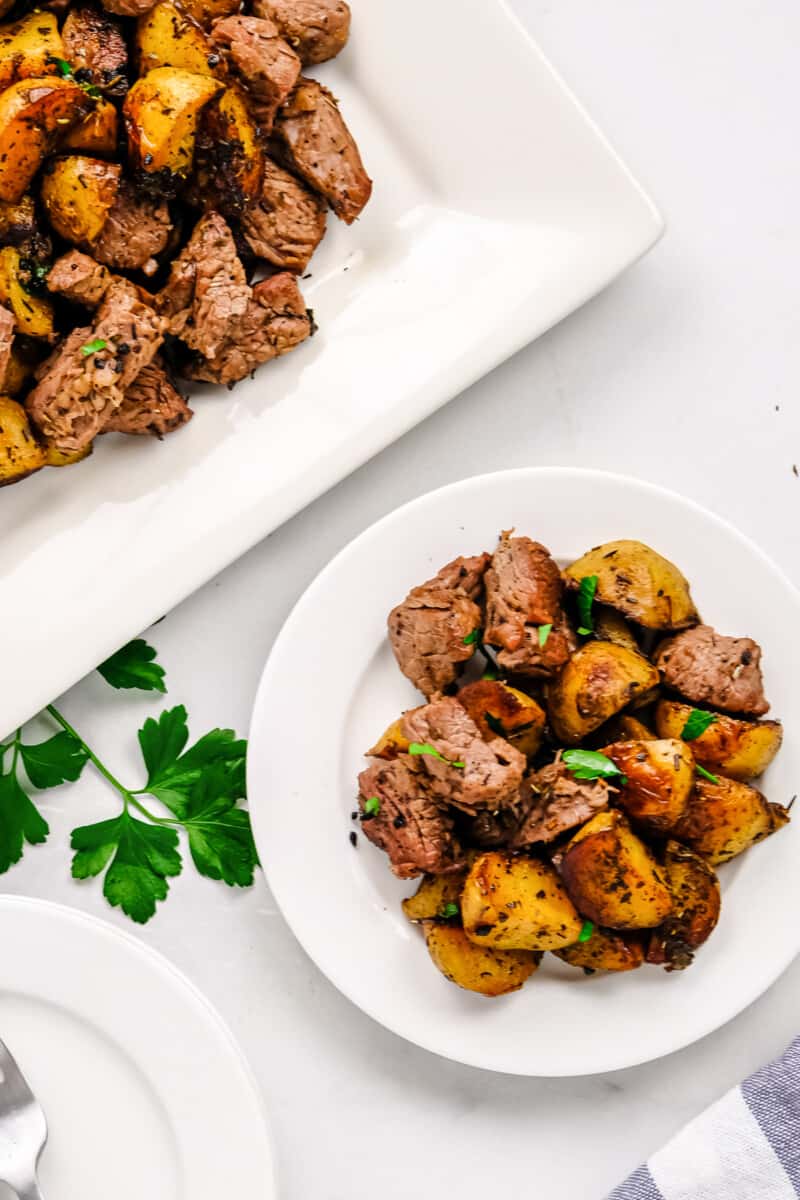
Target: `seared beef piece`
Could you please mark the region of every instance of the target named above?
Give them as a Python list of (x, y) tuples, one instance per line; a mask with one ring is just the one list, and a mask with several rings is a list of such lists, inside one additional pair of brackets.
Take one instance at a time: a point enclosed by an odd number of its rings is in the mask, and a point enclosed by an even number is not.
[[(82, 449), (99, 433), (122, 402), (125, 391), (154, 356), (163, 339), (166, 322), (142, 299), (139, 290), (127, 280), (115, 280), (109, 288), (93, 326), (75, 329), (45, 362), (37, 373), (38, 382), (27, 398), (26, 407), (39, 430), (60, 450), (71, 451)], [(94, 341), (105, 342), (103, 347), (85, 355), (81, 350)]]
[[(459, 866), (459, 849), (453, 838), (453, 820), (437, 803), (427, 790), (425, 774), (413, 759), (404, 756), (395, 760), (374, 762), (359, 775), (359, 804), (362, 815), (362, 831), (368, 839), (389, 855), (392, 872), (400, 878), (411, 878), (422, 873), (441, 874)], [(375, 816), (370, 815), (365, 806), (372, 797), (377, 797), (381, 808)]]
[(351, 17), (349, 5), (340, 0), (253, 0), (252, 11), (257, 16), (271, 19), (278, 27), (282, 35), (298, 53), (304, 65), (318, 64), (335, 57), (345, 46), (349, 36)]
[(605, 779), (577, 780), (568, 770), (560, 758), (536, 772), (524, 784), (522, 791), (530, 796), (530, 807), (509, 844), (516, 848), (553, 841), (562, 833), (582, 825), (601, 809), (607, 807), (609, 800), (609, 789)]
[(473, 558), (459, 557), (448, 564), (432, 579), (414, 588), (403, 602), (392, 610), (388, 619), (389, 638), (400, 669), (413, 684), (429, 698), (443, 691), (456, 680), (459, 664), (471, 658), (475, 649), (475, 640), (465, 643), (464, 639), (474, 635), (481, 625), (481, 610), (474, 601), (480, 594), (483, 574), (490, 560), (487, 553)]
[(299, 272), (304, 270), (325, 233), (326, 223), (326, 211), (323, 202), (294, 176), (266, 157), (261, 195), (258, 202), (245, 210), (241, 220), (242, 232), (254, 254), (279, 267)]
[(112, 281), (112, 277), (106, 267), (98, 263), (88, 255), (76, 250), (71, 250), (57, 259), (53, 264), (48, 274), (46, 282), (49, 291), (62, 296), (68, 300), (92, 308), (99, 305)]
[(291, 350), (312, 333), (311, 319), (294, 275), (284, 272), (261, 281), (254, 286), (243, 318), (228, 330), (227, 340), (213, 361), (202, 359), (193, 359), (183, 371), (188, 378), (223, 384), (229, 386), (250, 374), (259, 366)]
[(315, 80), (301, 78), (300, 82), (277, 116), (274, 131), (295, 170), (317, 191), (327, 199), (337, 216), (349, 224), (359, 216), (370, 198), (372, 183), (364, 168), (358, 148), (340, 113), (336, 100), (326, 88)]
[[(525, 674), (546, 676), (554, 674), (563, 666), (575, 648), (575, 641), (561, 606), (563, 587), (559, 568), (545, 547), (526, 537), (512, 538), (509, 531), (503, 531), (486, 575), (487, 618), (484, 639), (488, 644), (499, 648), (498, 663), (503, 669)], [(538, 627), (549, 624), (553, 626), (543, 649), (539, 644)]]
[(123, 180), (99, 236), (91, 246), (92, 253), (98, 261), (114, 268), (128, 270), (143, 269), (146, 274), (152, 274), (159, 268), (155, 257), (166, 247), (172, 227), (168, 206), (165, 200), (140, 197), (129, 182)]
[(92, 84), (111, 96), (124, 96), (127, 90), (127, 50), (119, 21), (106, 11), (84, 4), (70, 8), (61, 30), (65, 57), (81, 82)]
[(526, 764), (524, 756), (506, 741), (498, 737), (484, 742), (478, 728), (455, 698), (442, 698), (406, 713), (403, 719), (402, 732), (409, 742), (432, 746), (442, 757), (427, 754), (418, 756), (429, 777), (429, 789), (436, 799), (473, 815), (483, 809), (498, 810), (516, 803)]
[(189, 421), (193, 414), (186, 401), (175, 388), (160, 360), (157, 356), (154, 361), (144, 367), (127, 389), (121, 403), (105, 425), (103, 432), (117, 432), (125, 434), (163, 436), (178, 429)]
[(11, 312), (0, 304), (0, 380), (4, 379), (9, 362), (14, 337), (15, 319)]
[(689, 629), (666, 641), (659, 648), (655, 662), (661, 673), (665, 685), (698, 704), (707, 704), (733, 713), (760, 716), (770, 709), (765, 697), (760, 663), (761, 647), (750, 638), (737, 638), (720, 635), (710, 626), (701, 624)]
[(155, 0), (103, 0), (103, 8), (109, 12), (120, 16), (131, 17), (137, 17), (142, 15), (149, 11), (154, 6)]
[(209, 360), (213, 360), (225, 344), (230, 334), (246, 314), (251, 293), (230, 229), (224, 219), (216, 211), (201, 217), (182, 253), (172, 262), (169, 279), (159, 297), (159, 308), (169, 319), (169, 331), (180, 337), (190, 348)]
[(227, 53), (227, 59), (246, 86), (252, 101), (252, 108), (263, 133), (268, 134), (272, 128), (277, 110), (290, 94), (298, 79), (301, 63), (295, 52), (281, 36), (278, 27), (270, 20), (246, 15), (234, 15), (216, 20), (211, 27), (211, 36), (216, 46)]

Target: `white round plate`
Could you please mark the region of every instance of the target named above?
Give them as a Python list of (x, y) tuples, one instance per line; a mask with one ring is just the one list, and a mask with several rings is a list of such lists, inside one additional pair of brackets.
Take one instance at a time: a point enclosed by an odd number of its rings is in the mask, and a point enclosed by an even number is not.
[(627, 1067), (677, 1050), (722, 1025), (759, 996), (800, 951), (800, 828), (795, 823), (722, 870), (723, 905), (720, 925), (689, 971), (669, 975), (658, 969), (587, 978), (548, 955), (540, 971), (519, 993), (492, 1001), (460, 990), (444, 980), (429, 961), (420, 933), (403, 918), (399, 900), (415, 888), (392, 878), (385, 856), (360, 836), (356, 850), (348, 842), (363, 752), (401, 711), (419, 702), (419, 696), (399, 673), (386, 638), (386, 614), (409, 590), (455, 556), (493, 549), (499, 530), (511, 527), (542, 542), (564, 563), (603, 541), (628, 537), (649, 543), (685, 571), (703, 617), (724, 633), (752, 635), (764, 648), (766, 687), (773, 713), (784, 721), (788, 737), (762, 785), (770, 798), (787, 804), (800, 781), (800, 755), (795, 730), (800, 727), (800, 597), (774, 564), (728, 524), (683, 498), (633, 479), (574, 469), (522, 469), (469, 479), (417, 499), (378, 522), (338, 555), (309, 587), (282, 629), (262, 678), (250, 732), (249, 795), (258, 848), (273, 893), (301, 944), (336, 986), (373, 1018), (407, 1039), (443, 1056), (486, 1069), (529, 1075), (581, 1075)]
[(261, 1099), (238, 1047), (219, 1016), (192, 984), (158, 953), (107, 923), (50, 902), (0, 895), (0, 1036), (14, 1055), (46, 1113), (50, 1135), (40, 1165), (40, 1181), (47, 1200), (143, 1200), (218, 1200), (223, 1196), (248, 1196), (275, 1200), (273, 1158)]

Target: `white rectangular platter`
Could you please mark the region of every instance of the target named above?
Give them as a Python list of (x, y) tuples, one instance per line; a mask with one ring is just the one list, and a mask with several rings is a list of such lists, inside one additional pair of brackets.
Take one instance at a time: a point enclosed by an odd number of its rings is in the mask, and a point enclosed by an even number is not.
[(314, 71), (337, 95), (376, 185), (373, 200), (358, 223), (349, 230), (334, 220), (302, 288), (321, 328), (312, 341), (229, 392), (207, 387), (194, 394), (195, 419), (184, 431), (159, 443), (113, 435), (99, 439), (91, 459), (68, 469), (43, 471), (0, 493), (0, 737), (7, 733), (294, 513), (486, 372), (597, 293), (658, 240), (664, 226), (656, 209), (501, 0), (354, 0), (354, 36), (341, 58)]

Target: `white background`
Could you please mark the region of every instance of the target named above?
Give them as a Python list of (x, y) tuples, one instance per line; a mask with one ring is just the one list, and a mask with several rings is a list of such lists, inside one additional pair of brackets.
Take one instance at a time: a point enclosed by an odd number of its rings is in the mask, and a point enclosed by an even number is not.
[[(606, 293), (463, 395), (282, 529), (160, 623), (149, 635), (169, 671), (170, 703), (186, 702), (195, 735), (221, 723), (245, 732), (261, 667), (283, 619), (320, 567), (366, 525), (413, 496), (460, 477), (504, 467), (537, 464), (586, 465), (639, 475), (683, 492), (734, 521), (800, 582), (798, 523), (800, 430), (797, 390), (800, 373), (800, 162), (796, 134), (800, 95), (800, 8), (791, 0), (515, 0), (523, 20), (667, 216), (668, 233), (653, 253)], [(304, 956), (277, 911), (262, 877), (252, 891), (235, 894), (187, 874), (142, 936), (183, 968), (225, 1015), (258, 1075), (272, 1115), (283, 1200), (390, 1200), (444, 1188), (470, 1200), (501, 1194), (596, 1198), (723, 1090), (776, 1053), (796, 1034), (800, 967), (796, 966), (751, 1010), (704, 1042), (660, 1063), (596, 1079), (551, 1082), (488, 1075), (431, 1057), (383, 1031), (340, 997)], [(6, 890), (58, 899), (131, 926), (107, 908), (96, 885), (70, 882), (66, 846), (70, 827), (114, 813), (114, 798), (88, 774), (82, 784), (50, 794), (45, 808), (54, 835), (2, 881)], [(136, 779), (135, 728), (158, 704), (147, 698), (114, 695), (94, 676), (63, 698), (61, 707), (126, 779)], [(303, 814), (298, 812), (297, 869), (302, 872)]]

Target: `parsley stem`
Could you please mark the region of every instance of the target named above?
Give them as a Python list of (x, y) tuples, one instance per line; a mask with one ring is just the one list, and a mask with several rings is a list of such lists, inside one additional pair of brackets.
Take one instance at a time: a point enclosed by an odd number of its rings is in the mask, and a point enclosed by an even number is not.
[(47, 711), (62, 728), (79, 742), (85, 751), (89, 759), (98, 771), (122, 796), (126, 807), (131, 803), (139, 807), (132, 795), (108, 769), (95, 754), (90, 747), (80, 735), (53, 705), (47, 705)]
[(11, 772), (12, 776), (16, 775), (16, 770), (19, 757), (21, 741), (21, 728), (18, 728), (13, 741), (13, 750), (11, 768)]

